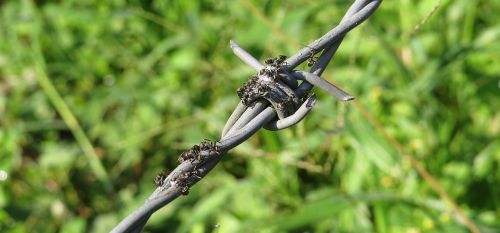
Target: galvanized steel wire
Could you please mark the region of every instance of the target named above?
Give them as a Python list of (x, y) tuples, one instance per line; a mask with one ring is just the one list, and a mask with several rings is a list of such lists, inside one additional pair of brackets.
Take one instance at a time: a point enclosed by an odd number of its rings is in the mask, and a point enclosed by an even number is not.
[[(291, 126), (302, 120), (314, 106), (317, 97), (313, 94), (307, 97), (313, 86), (323, 90), (343, 101), (352, 100), (354, 97), (334, 85), (329, 83), (320, 77), (338, 48), (347, 33), (372, 15), (383, 0), (356, 0), (350, 7), (339, 24), (327, 33), (303, 48), (280, 64), (280, 70), (287, 75), (280, 76), (278, 91), (302, 100), (301, 105), (296, 108), (293, 114), (287, 115), (279, 112), (275, 105), (263, 99), (257, 99), (247, 106), (240, 101), (223, 128), (221, 138), (218, 142), (202, 142), (181, 155), (180, 164), (168, 176), (157, 179), (159, 185), (142, 206), (137, 209), (120, 222), (111, 232), (115, 233), (130, 232), (141, 232), (144, 226), (152, 214), (181, 195), (188, 193), (190, 187), (200, 180), (212, 170), (228, 151), (242, 143), (262, 128), (270, 130), (280, 130)], [(244, 62), (254, 69), (259, 74), (269, 65), (264, 65), (247, 52), (234, 41), (230, 41), (230, 45), (236, 55)], [(321, 55), (313, 63), (310, 72), (293, 70), (299, 65), (306, 61), (311, 60), (316, 54), (321, 52)]]

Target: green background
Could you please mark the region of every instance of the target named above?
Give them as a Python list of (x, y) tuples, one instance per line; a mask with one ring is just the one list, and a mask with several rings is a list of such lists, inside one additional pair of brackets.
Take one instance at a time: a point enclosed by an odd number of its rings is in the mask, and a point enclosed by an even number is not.
[[(39, 1), (0, 1), (0, 177), (0, 232), (106, 232), (142, 203), (154, 189), (153, 179), (158, 172), (175, 168), (179, 153), (204, 139), (218, 139), (225, 121), (238, 101), (236, 90), (254, 72), (231, 53), (228, 43), (232, 38), (260, 60), (281, 54), (289, 55), (337, 25), (351, 1), (155, 1), (95, 0)], [(468, 228), (447, 197), (483, 232), (500, 232), (500, 140), (499, 86), (500, 82), (500, 1), (444, 0), (386, 0), (369, 20), (349, 33), (324, 76), (357, 97), (356, 102), (342, 103), (320, 90), (316, 90), (319, 101), (305, 120), (292, 128), (277, 132), (261, 130), (249, 140), (228, 153), (221, 163), (186, 195), (154, 214), (143, 232), (469, 232)]]

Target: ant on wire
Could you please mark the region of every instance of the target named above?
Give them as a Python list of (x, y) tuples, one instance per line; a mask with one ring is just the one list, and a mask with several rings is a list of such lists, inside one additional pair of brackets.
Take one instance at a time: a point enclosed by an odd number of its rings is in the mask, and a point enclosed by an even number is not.
[(310, 49), (309, 53), (310, 53), (307, 64), (308, 67), (312, 67), (317, 61), (318, 60), (318, 56), (315, 56), (316, 51), (312, 48), (308, 46), (305, 47), (308, 47)]

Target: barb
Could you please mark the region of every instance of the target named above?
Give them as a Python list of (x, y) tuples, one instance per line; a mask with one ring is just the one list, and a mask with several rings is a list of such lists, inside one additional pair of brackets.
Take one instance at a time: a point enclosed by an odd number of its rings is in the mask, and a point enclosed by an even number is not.
[[(266, 60), (265, 65), (260, 62), (242, 48), (235, 41), (230, 41), (230, 45), (236, 55), (245, 63), (253, 68), (258, 72), (238, 91), (241, 101), (228, 119), (222, 131), (221, 140), (217, 142), (204, 141), (181, 154), (179, 160), (181, 164), (167, 176), (161, 174), (154, 179), (158, 187), (146, 201), (144, 205), (140, 207), (119, 223), (111, 232), (115, 233), (128, 232), (141, 232), (149, 217), (156, 211), (181, 195), (187, 195), (190, 188), (211, 171), (229, 150), (242, 143), (263, 127), (270, 130), (280, 130), (291, 126), (302, 120), (309, 113), (316, 101), (316, 95), (308, 96), (313, 86), (317, 86), (338, 98), (346, 101), (355, 98), (334, 85), (329, 83), (320, 77), (338, 48), (346, 33), (367, 19), (377, 8), (382, 0), (356, 0), (351, 6), (339, 24), (327, 33), (287, 59), (282, 54), (278, 58)], [(311, 60), (308, 65), (312, 65), (310, 72), (297, 71), (293, 69), (307, 60)], [(317, 60), (311, 58), (322, 52)]]

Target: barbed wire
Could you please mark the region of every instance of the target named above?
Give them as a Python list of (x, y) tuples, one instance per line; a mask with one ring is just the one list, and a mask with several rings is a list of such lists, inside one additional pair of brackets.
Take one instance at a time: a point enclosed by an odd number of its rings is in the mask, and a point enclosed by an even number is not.
[[(314, 85), (343, 101), (348, 101), (354, 99), (354, 97), (336, 86), (326, 81), (320, 77), (340, 45), (346, 33), (366, 20), (377, 8), (383, 0), (356, 0), (349, 8), (339, 24), (331, 30), (287, 59), (285, 56), (281, 55), (276, 58), (267, 59), (264, 65), (242, 48), (234, 41), (230, 41), (230, 45), (235, 55), (239, 57), (242, 61), (256, 70), (257, 74), (251, 77), (245, 85), (238, 89), (238, 95), (241, 100), (227, 121), (222, 131), (221, 139), (216, 142), (206, 140), (179, 155), (180, 164), (168, 175), (161, 173), (155, 179), (156, 189), (150, 196), (145, 203), (120, 222), (111, 232), (115, 233), (140, 232), (152, 214), (181, 195), (187, 195), (190, 187), (197, 183), (212, 170), (228, 151), (245, 141), (261, 128), (272, 130), (279, 130), (287, 128), (301, 121), (313, 107), (316, 101), (316, 95), (309, 94)], [(299, 65), (306, 61), (311, 68), (309, 72), (293, 70)], [(320, 57), (315, 56), (321, 52)]]

